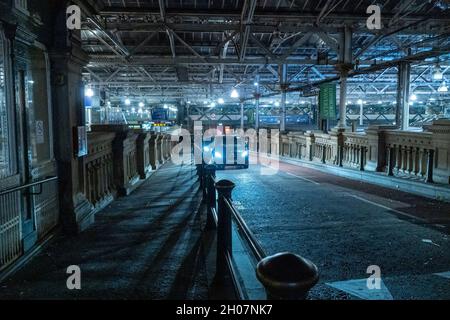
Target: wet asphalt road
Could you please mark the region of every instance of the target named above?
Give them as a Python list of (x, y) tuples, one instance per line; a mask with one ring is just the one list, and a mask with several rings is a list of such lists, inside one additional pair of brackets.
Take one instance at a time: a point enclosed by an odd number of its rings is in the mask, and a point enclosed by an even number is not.
[[(311, 299), (450, 299), (450, 241), (449, 236), (450, 204), (440, 202), (401, 192), (333, 176), (314, 170), (283, 163), (275, 175), (262, 175), (260, 166), (252, 165), (246, 170), (221, 171), (217, 173), (218, 179), (231, 179), (236, 185), (233, 195), (233, 200), (247, 223), (268, 254), (289, 251), (299, 254), (313, 261), (320, 269), (320, 282), (311, 292)], [(382, 288), (377, 291), (367, 289), (366, 282), (369, 276), (366, 272), (369, 265), (378, 265), (381, 270)]]

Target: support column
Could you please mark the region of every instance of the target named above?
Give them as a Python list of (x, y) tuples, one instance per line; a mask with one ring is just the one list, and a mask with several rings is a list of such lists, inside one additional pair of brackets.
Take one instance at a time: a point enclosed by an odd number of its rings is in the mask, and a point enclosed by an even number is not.
[(339, 46), (339, 64), (337, 67), (340, 72), (340, 88), (339, 111), (339, 121), (337, 127), (340, 129), (344, 129), (347, 127), (346, 118), (347, 88), (347, 84), (348, 72), (353, 69), (352, 44), (352, 30), (349, 26), (345, 26), (342, 31), (341, 34)]
[(402, 130), (407, 130), (409, 127), (409, 102), (410, 86), (410, 82), (411, 66), (409, 62), (400, 62), (398, 66), (399, 71), (398, 72), (397, 96), (396, 117), (396, 126)]
[(244, 129), (244, 102), (245, 101), (241, 100), (240, 105), (240, 126), (243, 131)]
[(260, 82), (260, 77), (258, 74), (256, 77), (256, 91), (254, 95), (255, 99), (255, 130), (258, 131), (259, 127), (259, 104), (260, 94), (259, 89), (260, 85), (259, 80)]
[(279, 68), (281, 68), (280, 77), (280, 85), (282, 93), (281, 96), (281, 110), (280, 129), (280, 133), (282, 133), (286, 131), (286, 91), (288, 87), (287, 78), (287, 66), (288, 65), (284, 64)]
[(50, 51), (52, 83), (52, 89), (53, 111), (55, 136), (55, 155), (58, 165), (59, 187), (61, 222), (65, 230), (70, 233), (80, 232), (94, 222), (94, 216), (91, 209), (91, 205), (86, 197), (85, 176), (85, 166), (83, 157), (77, 157), (77, 151), (73, 141), (79, 126), (85, 126), (85, 110), (83, 106), (84, 96), (84, 89), (82, 81), (82, 68), (88, 62), (88, 58), (81, 48), (81, 31), (69, 31), (66, 26), (66, 10), (68, 1), (60, 1), (55, 7), (54, 43)]
[(347, 73), (342, 71), (341, 70), (340, 89), (339, 112), (339, 117), (338, 128), (339, 128), (343, 129), (347, 127), (346, 118), (346, 110), (347, 90)]

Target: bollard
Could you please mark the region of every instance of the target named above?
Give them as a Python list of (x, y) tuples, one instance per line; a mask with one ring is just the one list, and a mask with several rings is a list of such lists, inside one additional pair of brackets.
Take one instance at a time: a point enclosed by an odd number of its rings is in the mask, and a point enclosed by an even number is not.
[(277, 254), (265, 258), (258, 263), (256, 271), (257, 277), (266, 289), (267, 299), (272, 300), (305, 300), (309, 291), (319, 280), (319, 273), (316, 265), (307, 259), (291, 253), (286, 252)]
[(234, 183), (228, 180), (221, 180), (215, 184), (215, 188), (217, 189), (218, 193), (218, 213), (217, 240), (217, 245), (216, 274), (220, 280), (226, 274), (227, 270), (226, 254), (232, 250), (232, 234), (231, 215), (225, 203), (225, 199), (231, 200), (231, 193), (235, 186)]

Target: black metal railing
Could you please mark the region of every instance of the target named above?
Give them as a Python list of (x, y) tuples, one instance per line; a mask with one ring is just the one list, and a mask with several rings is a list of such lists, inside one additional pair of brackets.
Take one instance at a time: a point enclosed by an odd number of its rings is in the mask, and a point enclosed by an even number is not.
[[(217, 232), (216, 278), (221, 278), (226, 274), (230, 274), (237, 299), (246, 299), (245, 290), (240, 283), (238, 273), (233, 262), (233, 221), (241, 238), (257, 264), (255, 272), (258, 279), (265, 288), (269, 299), (304, 299), (309, 291), (318, 281), (318, 271), (316, 266), (308, 260), (290, 253), (283, 253), (272, 256), (267, 256), (264, 250), (234, 205), (232, 199), (232, 192), (235, 187), (234, 182), (227, 180), (216, 181), (216, 167), (212, 165), (199, 165), (197, 168), (204, 199), (207, 209), (207, 228), (216, 228)], [(289, 281), (285, 279), (277, 279), (273, 276), (275, 267), (280, 275), (286, 268), (291, 274), (293, 270), (299, 270), (298, 277)]]
[(49, 182), (54, 181), (55, 181), (59, 178), (55, 176), (56, 177), (48, 177), (42, 180), (15, 187), (1, 191), (0, 196), (2, 196), (11, 193), (24, 190), (32, 187), (39, 186), (40, 190), (41, 191), (31, 193), (30, 191), (28, 194), (33, 195), (37, 195), (42, 193), (42, 185)]

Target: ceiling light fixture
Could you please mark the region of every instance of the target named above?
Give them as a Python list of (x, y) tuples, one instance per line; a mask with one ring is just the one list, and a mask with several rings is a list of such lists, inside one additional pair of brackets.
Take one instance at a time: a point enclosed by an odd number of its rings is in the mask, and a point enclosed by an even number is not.
[(439, 61), (435, 66), (434, 68), (433, 77), (434, 80), (442, 80), (443, 78), (443, 74), (441, 70), (441, 68), (439, 64)]
[(438, 89), (438, 92), (443, 93), (449, 92), (448, 91), (448, 86), (447, 86), (445, 81), (444, 80)]

